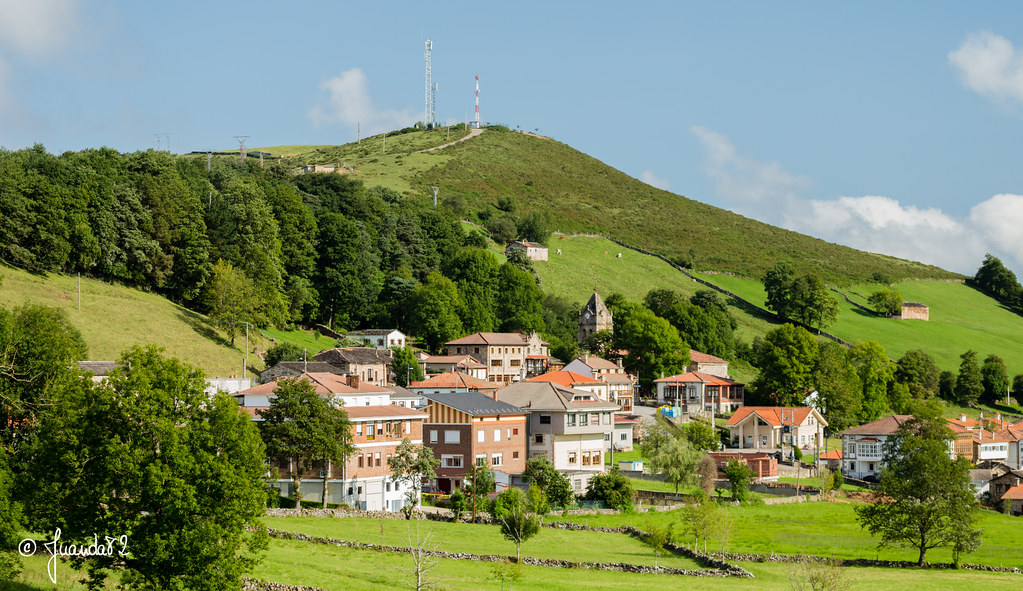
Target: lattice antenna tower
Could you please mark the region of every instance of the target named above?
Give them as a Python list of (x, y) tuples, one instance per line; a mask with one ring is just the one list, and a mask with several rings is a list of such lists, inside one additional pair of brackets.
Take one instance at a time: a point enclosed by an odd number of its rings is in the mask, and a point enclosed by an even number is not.
[(240, 161), (243, 163), (246, 157), (245, 145), (245, 141), (251, 136), (233, 136), (239, 144), (240, 148)]
[(439, 88), (439, 83), (434, 82), (432, 86), (431, 106), (430, 121), (435, 128), (437, 124), (436, 112), (437, 95)]
[(477, 66), (475, 77), (476, 84), (475, 89), (475, 103), (474, 126), (476, 129), (480, 128), (479, 100), (479, 79), (478, 68)]
[(432, 81), (431, 58), (432, 48), (432, 39), (425, 39), (425, 99), (424, 124), (428, 125), (433, 122), (433, 118), (435, 111), (434, 100), (435, 98), (434, 85)]

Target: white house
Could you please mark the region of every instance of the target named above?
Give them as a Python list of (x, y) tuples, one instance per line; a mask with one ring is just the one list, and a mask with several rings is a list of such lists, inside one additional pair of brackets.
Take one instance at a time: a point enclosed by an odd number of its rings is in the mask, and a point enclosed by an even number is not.
[[(886, 460), (884, 444), (905, 423), (913, 419), (913, 415), (892, 415), (866, 424), (848, 429), (840, 433), (842, 440), (843, 474), (849, 477), (863, 479), (869, 476), (876, 477)], [(955, 440), (950, 438), (948, 442), (948, 452), (950, 457), (955, 457)]]
[(346, 338), (354, 340), (364, 344), (366, 346), (378, 348), (392, 348), (396, 347), (401, 348), (405, 347), (407, 342), (407, 336), (399, 330), (395, 329), (362, 329), (345, 333)]
[(742, 406), (744, 401), (744, 384), (723, 377), (694, 371), (655, 380), (658, 405), (666, 404), (679, 407), (687, 414), (708, 415), (734, 412)]
[(824, 446), (824, 429), (828, 423), (817, 410), (807, 407), (754, 407), (746, 406), (738, 409), (729, 419), (726, 425), (730, 430), (731, 447), (762, 449), (773, 449), (783, 444), (797, 446), (804, 449), (811, 449)]
[(548, 261), (548, 248), (542, 244), (525, 241), (515, 241), (506, 246), (506, 254), (514, 250), (522, 250), (530, 261)]
[(495, 393), (498, 400), (514, 405), (528, 412), (527, 429), (527, 458), (546, 456), (558, 470), (566, 474), (575, 492), (582, 493), (592, 475), (604, 471), (604, 455), (609, 450), (612, 436), (616, 432), (612, 414), (618, 409), (617, 405), (599, 399), (592, 392), (565, 387), (553, 382), (536, 382), (524, 381), (502, 388)]

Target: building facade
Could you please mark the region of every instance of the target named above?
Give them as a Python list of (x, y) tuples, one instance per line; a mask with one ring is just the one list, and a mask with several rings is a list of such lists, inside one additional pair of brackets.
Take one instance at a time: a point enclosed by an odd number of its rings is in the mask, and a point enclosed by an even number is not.
[[(451, 394), (423, 394), (428, 403), (423, 410), (430, 416), (424, 426), (426, 443), (434, 452), (434, 456), (440, 460), (435, 484), (442, 490), (449, 493), (463, 485), (467, 474), (474, 464), (508, 475), (519, 474), (524, 470), (526, 458), (526, 413), (520, 408), (476, 392), (464, 392)], [(494, 480), (508, 481), (508, 476)]]
[(532, 377), (526, 367), (531, 363), (536, 367), (543, 366), (534, 362), (540, 358), (549, 358), (549, 344), (541, 340), (536, 333), (525, 335), (518, 333), (491, 333), (480, 332), (446, 343), (448, 356), (470, 355), (487, 366), (487, 379), (499, 385), (506, 385)]
[(613, 329), (613, 315), (595, 289), (594, 292), (584, 307), (579, 313), (577, 338), (578, 342), (583, 343), (587, 337), (597, 331)]

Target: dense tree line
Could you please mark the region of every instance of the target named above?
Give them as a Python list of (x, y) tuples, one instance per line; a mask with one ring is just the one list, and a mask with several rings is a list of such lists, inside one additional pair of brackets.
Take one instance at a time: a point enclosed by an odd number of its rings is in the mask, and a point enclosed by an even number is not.
[[(219, 161), (209, 170), (205, 158), (180, 157), (153, 150), (125, 155), (106, 148), (51, 156), (40, 145), (20, 151), (0, 151), (0, 169), (6, 181), (0, 189), (0, 217), (9, 221), (0, 228), (0, 258), (31, 270), (75, 272), (155, 291), (209, 316), (232, 339), (244, 322), (260, 326), (322, 323), (341, 329), (373, 325), (398, 327), (423, 339), (429, 349), (437, 352), (446, 340), (475, 331), (535, 331), (543, 333), (561, 355), (575, 354), (574, 326), (577, 303), (545, 300), (528, 262), (500, 263), (477, 232), (466, 235), (452, 207), (433, 208), (428, 200), (417, 200), (380, 187), (368, 188), (351, 176), (332, 174), (293, 175), (280, 165)], [(514, 217), (515, 235), (546, 242), (550, 227), (543, 214)]]
[(987, 253), (984, 260), (973, 278), (967, 281), (1005, 305), (1018, 311), (1023, 310), (1023, 290), (1014, 273), (1003, 265), (999, 258)]

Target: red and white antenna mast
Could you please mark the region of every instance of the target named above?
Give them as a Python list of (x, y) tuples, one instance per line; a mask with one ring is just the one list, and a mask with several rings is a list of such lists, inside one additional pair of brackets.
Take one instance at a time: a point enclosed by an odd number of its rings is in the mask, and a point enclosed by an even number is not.
[(475, 78), (476, 82), (475, 93), (475, 104), (474, 127), (480, 129), (479, 99), (479, 81), (478, 66), (477, 68)]

